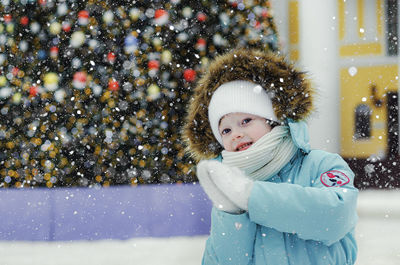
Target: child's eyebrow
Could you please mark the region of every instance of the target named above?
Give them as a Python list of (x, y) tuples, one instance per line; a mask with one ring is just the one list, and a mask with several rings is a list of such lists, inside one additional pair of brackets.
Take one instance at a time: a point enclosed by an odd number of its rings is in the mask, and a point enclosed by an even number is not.
[(218, 125), (219, 127), (222, 121), (226, 115), (225, 115), (221, 117), (219, 121)]
[(224, 117), (223, 117), (219, 120), (218, 126), (218, 128), (221, 124)]
[(224, 124), (222, 126), (221, 121), (218, 126), (218, 128), (219, 130), (224, 129), (228, 127), (228, 125)]

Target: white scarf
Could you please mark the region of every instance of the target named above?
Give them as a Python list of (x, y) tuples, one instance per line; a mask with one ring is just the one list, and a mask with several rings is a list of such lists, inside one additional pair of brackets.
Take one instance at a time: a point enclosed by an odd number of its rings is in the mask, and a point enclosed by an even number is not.
[(237, 167), (243, 171), (244, 171), (247, 176), (254, 180), (267, 180), (279, 172), (291, 159), (298, 149), (294, 144), (290, 135), (288, 126), (276, 126), (268, 133), (262, 137), (246, 150), (237, 152), (222, 151), (223, 163), (232, 166)]

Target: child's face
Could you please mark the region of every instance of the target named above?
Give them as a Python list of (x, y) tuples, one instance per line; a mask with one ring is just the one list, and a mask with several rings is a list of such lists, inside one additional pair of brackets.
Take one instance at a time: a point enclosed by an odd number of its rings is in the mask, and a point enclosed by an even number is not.
[(225, 150), (233, 152), (246, 150), (254, 143), (263, 136), (267, 133), (271, 131), (271, 127), (266, 121), (266, 119), (259, 116), (245, 113), (229, 113), (223, 117), (220, 121), (219, 128), (219, 132), (222, 138), (223, 145)]

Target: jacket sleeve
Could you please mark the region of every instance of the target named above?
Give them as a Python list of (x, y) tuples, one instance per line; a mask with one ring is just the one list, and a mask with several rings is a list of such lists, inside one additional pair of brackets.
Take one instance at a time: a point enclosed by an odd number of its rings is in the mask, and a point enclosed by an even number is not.
[(252, 264), (253, 254), (253, 250), (256, 232), (256, 224), (250, 221), (247, 213), (236, 215), (220, 211), (213, 207), (211, 215), (212, 223), (210, 235), (206, 243), (205, 251), (203, 257), (202, 264), (205, 265), (226, 265), (224, 264), (245, 265)]
[[(310, 174), (313, 176), (309, 177), (309, 187), (296, 184), (264, 182), (258, 181), (254, 184), (249, 200), (249, 212), (250, 220), (258, 224), (275, 229), (281, 232), (292, 233), (296, 233), (301, 239), (320, 241), (329, 246), (341, 239), (354, 228), (357, 221), (356, 206), (357, 202), (358, 190), (353, 186), (354, 174), (343, 159), (339, 155), (325, 153), (311, 152), (315, 159), (312, 158), (313, 163), (306, 165), (302, 165), (303, 168), (296, 174)], [(349, 182), (342, 186), (333, 187), (324, 185), (321, 179), (322, 174), (332, 170), (342, 171), (349, 179)], [(303, 175), (299, 178), (305, 178)]]

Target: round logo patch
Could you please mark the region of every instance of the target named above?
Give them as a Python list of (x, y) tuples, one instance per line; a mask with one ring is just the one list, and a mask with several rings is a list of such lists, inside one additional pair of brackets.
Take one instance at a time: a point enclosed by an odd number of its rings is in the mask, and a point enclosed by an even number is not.
[(322, 174), (320, 178), (322, 183), (326, 186), (329, 187), (335, 187), (342, 186), (350, 182), (350, 180), (343, 172), (335, 170), (330, 170), (332, 171), (328, 171)]

